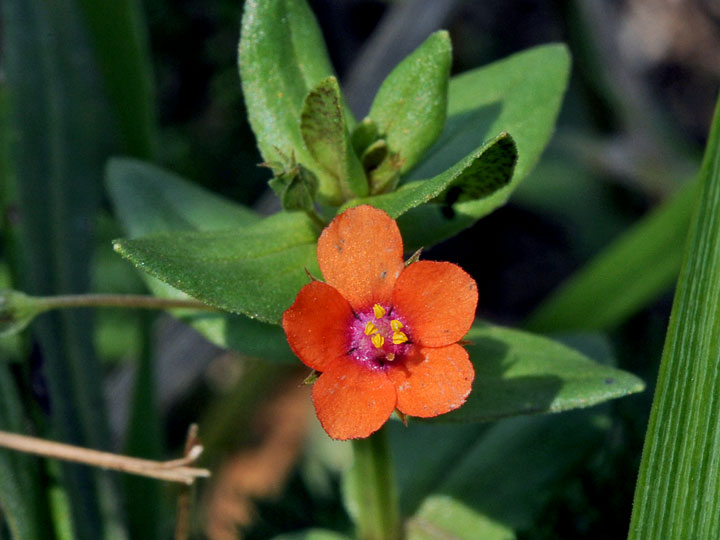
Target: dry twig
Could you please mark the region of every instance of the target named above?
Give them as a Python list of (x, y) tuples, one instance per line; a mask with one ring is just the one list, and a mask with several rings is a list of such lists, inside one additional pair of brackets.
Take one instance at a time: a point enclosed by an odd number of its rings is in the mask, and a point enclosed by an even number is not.
[[(178, 496), (175, 535), (175, 540), (187, 540), (189, 537), (190, 529), (192, 493), (189, 485), (182, 488)], [(189, 429), (187, 435), (184, 453), (186, 459), (191, 458), (195, 449), (200, 448), (198, 438), (198, 428), (197, 424), (192, 424)]]
[(0, 447), (37, 455), (79, 463), (104, 469), (108, 469), (169, 481), (192, 485), (197, 478), (206, 478), (210, 476), (210, 470), (192, 467), (192, 463), (197, 459), (202, 452), (202, 446), (198, 445), (193, 446), (186, 456), (180, 459), (163, 462), (136, 458), (84, 448), (33, 437), (0, 431)]

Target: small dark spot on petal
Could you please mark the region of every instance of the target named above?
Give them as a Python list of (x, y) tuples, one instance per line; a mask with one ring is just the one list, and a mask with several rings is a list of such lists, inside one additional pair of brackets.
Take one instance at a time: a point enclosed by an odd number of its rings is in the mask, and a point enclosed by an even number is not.
[(385, 270), (383, 270), (380, 275), (381, 280), (382, 279), (385, 279), (387, 275), (387, 271)]
[(343, 251), (343, 247), (339, 244), (335, 244), (335, 246), (338, 252), (342, 252)]

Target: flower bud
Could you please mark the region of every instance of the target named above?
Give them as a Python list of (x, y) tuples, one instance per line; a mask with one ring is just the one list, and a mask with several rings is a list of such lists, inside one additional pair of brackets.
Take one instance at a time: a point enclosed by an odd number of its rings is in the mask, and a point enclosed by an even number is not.
[(43, 311), (41, 303), (21, 292), (9, 289), (0, 290), (0, 336), (5, 336), (18, 333), (25, 329), (35, 316)]

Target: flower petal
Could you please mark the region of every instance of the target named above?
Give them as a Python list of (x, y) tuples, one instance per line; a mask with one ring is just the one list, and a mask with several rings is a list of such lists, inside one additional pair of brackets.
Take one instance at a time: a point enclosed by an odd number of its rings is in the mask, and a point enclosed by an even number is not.
[(396, 222), (384, 212), (367, 205), (361, 205), (347, 210), (336, 217), (322, 233), (318, 242), (317, 253), (319, 265), (325, 279), (328, 283), (338, 289), (356, 310), (362, 310), (376, 303), (387, 305), (391, 298), (393, 286), (404, 266), (402, 239)]
[(425, 346), (440, 347), (459, 341), (469, 330), (473, 322), (478, 299), (477, 286), (473, 278), (458, 266), (447, 262), (419, 261), (405, 268), (398, 279), (393, 292), (392, 303), (407, 321), (412, 333), (412, 341)]
[(458, 408), (464, 403), (471, 390), (474, 374), (474, 369), (464, 348), (456, 343), (445, 347), (435, 348), (416, 348), (404, 361), (389, 366), (387, 373), (397, 389), (397, 408), (407, 415), (419, 417), (433, 417)]
[(378, 430), (388, 419), (396, 406), (396, 389), (383, 370), (367, 366), (349, 359), (336, 361), (328, 371), (323, 373), (313, 386), (313, 400), (317, 415), (323, 427), (331, 438), (342, 440), (366, 437)]
[(336, 289), (320, 281), (313, 281), (300, 290), (293, 305), (284, 312), (282, 322), (290, 347), (303, 363), (317, 371), (325, 371), (337, 357), (345, 355), (350, 347), (348, 343), (349, 338), (348, 329), (354, 316), (350, 305)]

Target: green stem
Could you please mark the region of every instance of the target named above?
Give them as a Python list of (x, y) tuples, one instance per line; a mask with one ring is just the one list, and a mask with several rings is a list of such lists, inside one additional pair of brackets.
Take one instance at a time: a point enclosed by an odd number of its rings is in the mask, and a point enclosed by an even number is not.
[(365, 439), (353, 440), (354, 464), (349, 473), (349, 489), (354, 492), (356, 504), (356, 519), (359, 540), (398, 540), (400, 536), (400, 525), (397, 490), (387, 432), (385, 427)]
[(34, 298), (39, 308), (45, 311), (55, 309), (79, 307), (116, 307), (146, 309), (164, 309), (179, 308), (217, 311), (217, 308), (195, 300), (167, 299), (150, 296), (140, 295), (89, 294), (50, 296)]

